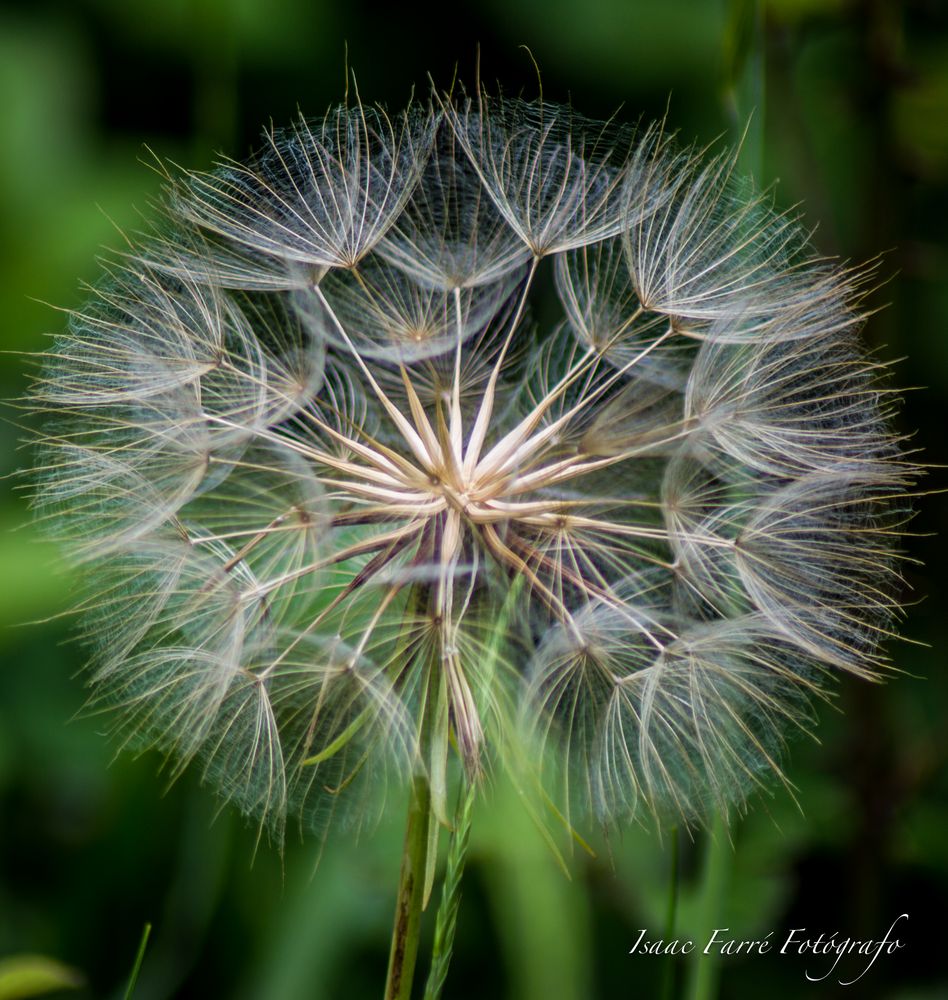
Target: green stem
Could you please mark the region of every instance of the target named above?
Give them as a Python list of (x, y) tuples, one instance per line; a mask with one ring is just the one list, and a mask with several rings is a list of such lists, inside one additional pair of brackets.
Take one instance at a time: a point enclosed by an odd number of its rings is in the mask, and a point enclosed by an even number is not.
[[(680, 842), (679, 830), (674, 826), (671, 831), (669, 888), (664, 937), (666, 943), (674, 939), (677, 919), (679, 880)], [(674, 956), (670, 954), (666, 956), (662, 987), (662, 1000), (672, 1000), (674, 993), (676, 960)]]
[[(409, 1000), (419, 944), (421, 913), (425, 905), (429, 870), (433, 872), (436, 852), (438, 795), (444, 796), (444, 777), (435, 785), (436, 799), (432, 798), (432, 787), (427, 778), (419, 776), (414, 781), (408, 816), (390, 954), (385, 1000)], [(426, 1000), (437, 1000), (443, 987), (451, 957), (460, 895), (460, 882), (464, 867), (476, 789), (474, 782), (470, 780), (462, 788), (454, 823), (439, 911), (437, 915), (431, 969), (426, 989)], [(483, 666), (483, 675), (490, 678), (495, 670), (511, 613), (523, 585), (523, 576), (518, 576), (512, 583), (497, 620)], [(426, 697), (431, 700), (422, 713), (422, 745), (427, 746), (430, 754), (432, 739), (436, 748), (443, 744), (447, 746), (447, 725), (442, 733), (432, 721), (432, 712), (437, 712), (437, 701), (430, 688)], [(445, 773), (444, 766), (432, 769), (432, 774)]]
[(728, 824), (719, 812), (706, 834), (705, 849), (698, 892), (697, 933), (697, 947), (693, 953), (685, 995), (688, 1000), (712, 1000), (716, 997), (719, 977), (718, 960), (719, 954), (712, 949), (706, 956), (703, 949), (716, 927), (720, 926), (722, 903), (728, 889), (734, 853), (729, 838)]
[(146, 922), (144, 926), (139, 946), (130, 976), (126, 991), (124, 996), (124, 1000), (131, 1000), (137, 983), (152, 928), (151, 924)]
[(385, 1000), (406, 1000), (410, 997), (419, 943), (429, 836), (429, 825), (432, 821), (430, 789), (427, 779), (419, 775), (413, 782), (408, 814), (391, 944)]

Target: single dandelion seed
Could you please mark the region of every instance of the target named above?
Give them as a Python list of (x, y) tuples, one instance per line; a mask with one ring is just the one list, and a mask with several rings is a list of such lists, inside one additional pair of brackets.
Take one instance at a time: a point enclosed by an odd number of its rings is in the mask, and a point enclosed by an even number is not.
[[(248, 164), (223, 163), (209, 173), (171, 172), (161, 223), (116, 260), (43, 360), (30, 405), (41, 415), (34, 497), (39, 517), (68, 542), (91, 584), (80, 608), (92, 653), (93, 706), (107, 708), (123, 740), (195, 766), (222, 795), (281, 839), (290, 819), (306, 833), (373, 822), (405, 788), (412, 803), (388, 995), (410, 990), (419, 911), (430, 889), (435, 823), (469, 828), (471, 796), (451, 820), (449, 785), (473, 789), (491, 767), (507, 766), (525, 792), (546, 786), (569, 819), (582, 813), (606, 824), (646, 815), (687, 823), (737, 804), (778, 775), (788, 736), (811, 725), (810, 703), (840, 671), (878, 679), (888, 666), (880, 646), (899, 615), (898, 541), (914, 470), (891, 427), (884, 368), (859, 346), (861, 273), (813, 256), (800, 224), (735, 175), (735, 157), (682, 151), (664, 130), (587, 121), (570, 108), (476, 93), (391, 115), (355, 102), (269, 133)], [(560, 320), (534, 320), (540, 269), (550, 272)]]

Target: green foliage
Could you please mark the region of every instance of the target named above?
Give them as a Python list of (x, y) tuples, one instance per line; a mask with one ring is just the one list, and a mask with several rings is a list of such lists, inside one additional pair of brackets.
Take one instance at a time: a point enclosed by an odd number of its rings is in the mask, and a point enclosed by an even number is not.
[(0, 1000), (21, 1000), (25, 998), (41, 996), (79, 988), (83, 983), (83, 977), (80, 972), (53, 959), (37, 955), (20, 955), (0, 960)]
[(151, 924), (146, 923), (143, 929), (142, 936), (129, 979), (128, 987), (125, 992), (124, 1000), (131, 1000), (134, 994), (152, 928)]

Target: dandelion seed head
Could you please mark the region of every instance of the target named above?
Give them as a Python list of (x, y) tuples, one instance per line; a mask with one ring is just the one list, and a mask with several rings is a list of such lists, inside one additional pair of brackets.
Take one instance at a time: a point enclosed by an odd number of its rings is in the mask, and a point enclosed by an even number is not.
[[(93, 652), (94, 705), (108, 708), (123, 739), (167, 752), (178, 768), (193, 763), (219, 792), (281, 837), (288, 818), (319, 831), (341, 816), (363, 823), (384, 809), (387, 788), (419, 770), (428, 775), (439, 816), (453, 757), (471, 781), (499, 762), (561, 789), (568, 804), (609, 822), (648, 813), (689, 821), (743, 799), (779, 772), (787, 738), (811, 724), (809, 704), (835, 672), (877, 677), (887, 666), (880, 649), (899, 614), (898, 538), (913, 470), (892, 430), (883, 368), (859, 346), (859, 274), (813, 256), (799, 223), (738, 177), (731, 153), (708, 159), (678, 147), (662, 128), (590, 122), (566, 107), (474, 93), (393, 115), (355, 103), (268, 133), (249, 162), (171, 178), (160, 225), (115, 263), (44, 359), (31, 402), (43, 418), (34, 481), (37, 513), (85, 564), (90, 586), (80, 608)], [(545, 268), (561, 312), (552, 324), (532, 307)]]

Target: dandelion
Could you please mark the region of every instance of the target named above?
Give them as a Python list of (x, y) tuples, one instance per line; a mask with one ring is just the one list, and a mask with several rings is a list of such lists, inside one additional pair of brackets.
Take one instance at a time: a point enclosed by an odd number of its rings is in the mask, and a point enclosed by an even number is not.
[[(432, 824), (452, 825), (449, 785), (473, 789), (497, 763), (552, 789), (568, 814), (617, 823), (646, 814), (688, 823), (741, 801), (779, 772), (787, 738), (811, 724), (810, 703), (840, 671), (877, 679), (887, 666), (879, 647), (898, 615), (898, 536), (913, 471), (888, 423), (892, 405), (881, 366), (859, 347), (861, 273), (813, 256), (799, 224), (736, 176), (730, 153), (706, 162), (655, 126), (637, 129), (583, 119), (570, 108), (477, 94), (435, 98), (396, 117), (357, 103), (270, 133), (247, 165), (225, 162), (209, 173), (170, 174), (162, 224), (117, 260), (43, 360), (31, 403), (43, 416), (34, 498), (41, 517), (68, 542), (92, 584), (80, 607), (92, 652), (93, 705), (108, 709), (123, 740), (167, 752), (177, 770), (193, 763), (226, 799), (282, 837), (289, 818), (307, 832), (372, 821), (404, 787), (413, 801), (389, 995), (408, 995), (422, 892), (430, 890)], [(545, 279), (560, 315), (535, 308)]]

